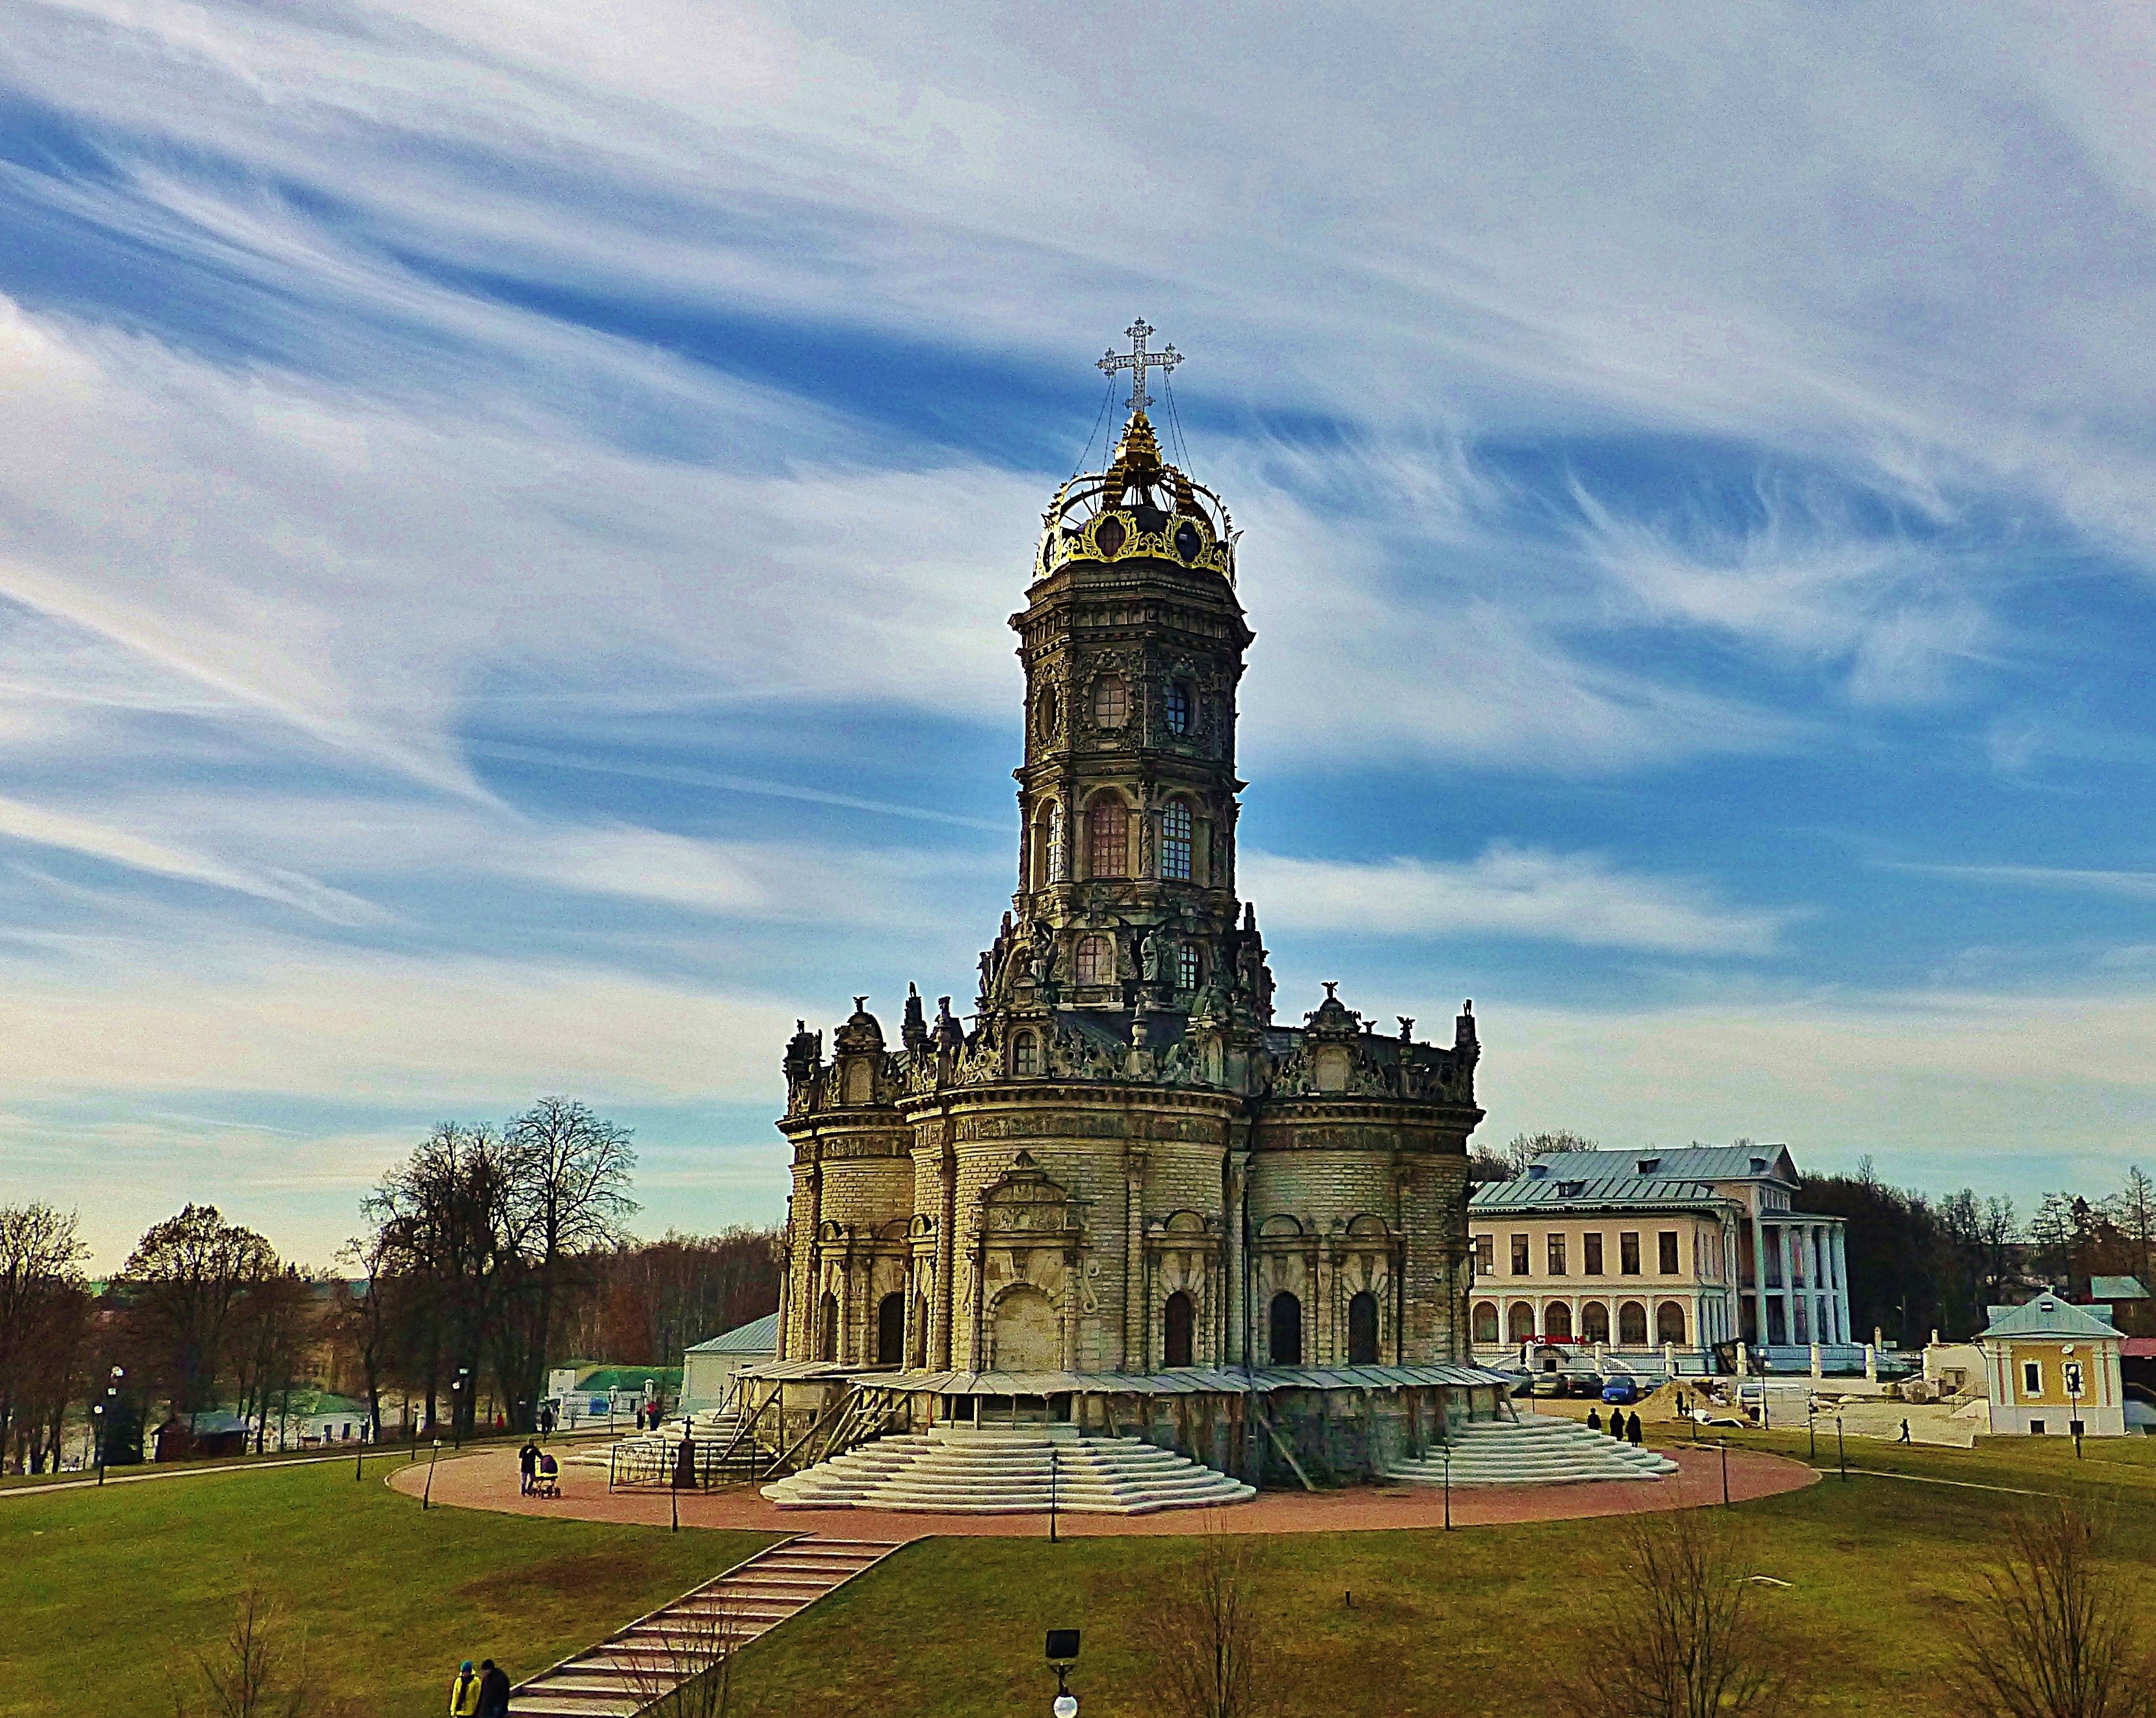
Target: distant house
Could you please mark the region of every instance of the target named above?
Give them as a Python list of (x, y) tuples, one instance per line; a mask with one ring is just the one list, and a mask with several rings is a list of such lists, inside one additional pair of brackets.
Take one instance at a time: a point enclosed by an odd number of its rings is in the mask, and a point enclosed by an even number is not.
[(2110, 1323), (2108, 1305), (2077, 1306), (2053, 1294), (2018, 1307), (1992, 1306), (1989, 1325), (1979, 1339), (1986, 1359), (1990, 1429), (1994, 1434), (2123, 1436), (2127, 1430), (2121, 1365), (2122, 1334)]
[(721, 1407), (730, 1397), (735, 1376), (751, 1365), (777, 1357), (778, 1315), (775, 1312), (685, 1350), (680, 1407), (686, 1412)]
[(244, 1453), (248, 1448), (251, 1428), (249, 1422), (228, 1410), (209, 1410), (190, 1416), (174, 1415), (153, 1430), (154, 1460), (160, 1463)]
[(2128, 1336), (2156, 1336), (2156, 1300), (2153, 1300), (2148, 1289), (2135, 1275), (2098, 1275), (2092, 1277), (2089, 1301), (2111, 1305), (2112, 1324)]

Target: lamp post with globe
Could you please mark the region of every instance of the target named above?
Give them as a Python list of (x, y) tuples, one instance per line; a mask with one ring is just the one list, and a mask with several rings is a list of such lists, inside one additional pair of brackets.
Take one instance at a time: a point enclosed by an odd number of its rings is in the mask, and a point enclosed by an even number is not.
[(1067, 1675), (1079, 1654), (1080, 1631), (1074, 1629), (1055, 1629), (1045, 1632), (1045, 1655), (1058, 1679), (1058, 1690), (1051, 1706), (1053, 1718), (1077, 1718), (1079, 1701), (1067, 1689)]

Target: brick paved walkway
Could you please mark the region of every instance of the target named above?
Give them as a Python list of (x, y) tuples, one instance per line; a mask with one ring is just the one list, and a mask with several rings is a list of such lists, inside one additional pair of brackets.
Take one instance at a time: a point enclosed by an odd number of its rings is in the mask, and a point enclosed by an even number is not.
[[(1445, 1505), (1439, 1488), (1398, 1484), (1319, 1493), (1268, 1491), (1249, 1503), (1212, 1511), (1171, 1511), (1137, 1517), (1060, 1516), (1058, 1531), (1072, 1536), (1188, 1534), (1199, 1530), (1201, 1516), (1235, 1532), (1270, 1533), (1418, 1529), (1441, 1526)], [(1719, 1503), (1722, 1474), (1717, 1451), (1676, 1445), (1666, 1448), (1681, 1471), (1661, 1480), (1455, 1490), (1451, 1516), (1456, 1527), (1603, 1516)], [(938, 1535), (1045, 1536), (1046, 1521), (1038, 1515), (953, 1516), (863, 1510), (779, 1510), (750, 1486), (711, 1494), (680, 1493), (679, 1516), (684, 1526), (902, 1541)], [(603, 1474), (565, 1465), (560, 1500), (521, 1496), (514, 1450), (494, 1450), (440, 1461), (434, 1476), (432, 1499), (434, 1505), (608, 1521), (666, 1525), (670, 1503), (666, 1493), (608, 1493)], [(1821, 1476), (1803, 1463), (1749, 1450), (1729, 1452), (1729, 1492), (1736, 1501), (1798, 1490)], [(389, 1483), (415, 1497), (424, 1482), (424, 1463), (396, 1472)]]

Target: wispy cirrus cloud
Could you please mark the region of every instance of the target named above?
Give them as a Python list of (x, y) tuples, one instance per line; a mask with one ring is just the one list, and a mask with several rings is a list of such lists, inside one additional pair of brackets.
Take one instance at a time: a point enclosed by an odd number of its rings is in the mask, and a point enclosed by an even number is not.
[(1561, 854), (1498, 842), (1466, 863), (1445, 864), (1409, 858), (1369, 862), (1310, 860), (1267, 854), (1244, 855), (1239, 875), (1253, 898), (1264, 902), (1269, 924), (1281, 929), (1332, 932), (1389, 938), (1515, 939), (1682, 956), (1763, 955), (1772, 953), (1798, 913), (1732, 906), (1696, 883), (1625, 874), (1600, 854)]

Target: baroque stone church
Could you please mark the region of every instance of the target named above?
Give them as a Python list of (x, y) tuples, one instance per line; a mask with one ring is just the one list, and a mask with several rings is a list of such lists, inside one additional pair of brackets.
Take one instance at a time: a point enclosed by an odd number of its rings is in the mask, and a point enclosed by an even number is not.
[[(1236, 592), (1237, 533), (1219, 497), (1164, 459), (1147, 413), (1146, 371), (1176, 357), (1147, 350), (1142, 321), (1131, 352), (1102, 363), (1134, 373), (1129, 415), (1106, 469), (1065, 483), (1050, 502), (1014, 628), (1026, 685), (1015, 890), (963, 1014), (908, 990), (895, 1043), (863, 997), (829, 1037), (803, 1027), (787, 1047), (784, 1133), (794, 1152), (775, 1383), (840, 1381), (914, 1402), (913, 1417), (971, 1418), (981, 1398), (1085, 1421), (1090, 1398), (1347, 1387), (1423, 1391), (1421, 1414), (1443, 1420), (1442, 1389), (1489, 1397), (1495, 1376), (1469, 1366), (1466, 1141), (1476, 1124), (1476, 1024), (1465, 1007), (1446, 1042), (1417, 1041), (1407, 1018), (1384, 1032), (1326, 989), (1296, 1022), (1281, 1020), (1255, 908), (1237, 895), (1236, 694), (1254, 636)], [(1242, 1464), (1226, 1434), (1193, 1437), (1208, 1458)]]

